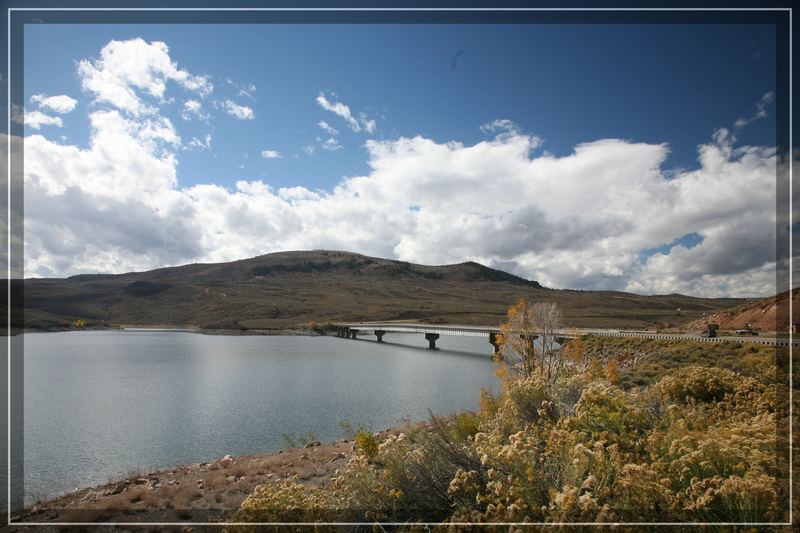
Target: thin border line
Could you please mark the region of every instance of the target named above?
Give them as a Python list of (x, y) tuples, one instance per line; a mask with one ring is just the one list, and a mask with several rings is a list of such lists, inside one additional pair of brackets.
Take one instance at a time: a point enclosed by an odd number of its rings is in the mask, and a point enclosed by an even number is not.
[(10, 77), (11, 57), (10, 35), (11, 31), (11, 14), (9, 9), (7, 24), (8, 49), (7, 54), (7, 108), (8, 112), (6, 141), (7, 157), (7, 229), (8, 233), (7, 248), (7, 323), (8, 330), (7, 347), (7, 402), (7, 459), (8, 477), (7, 504), (8, 516), (7, 520), (10, 525), (11, 518), (11, 379), (11, 256), (11, 241), (12, 237), (11, 224), (11, 184), (12, 180), (11, 171), (11, 81)]
[(792, 343), (793, 297), (792, 293), (793, 285), (792, 261), (793, 257), (793, 237), (794, 233), (793, 222), (793, 138), (792, 91), (793, 87), (792, 54), (793, 42), (792, 9), (789, 8), (789, 140), (789, 144), (787, 148), (788, 155), (789, 177), (789, 283), (788, 291), (789, 311), (789, 414), (789, 520), (791, 525), (793, 518), (793, 397), (793, 362)]
[(7, 9), (11, 11), (160, 11), (301, 11), (305, 12), (324, 11), (356, 11), (379, 12), (436, 12), (465, 11), (490, 12), (545, 11), (658, 11), (717, 11), (721, 12), (732, 11), (787, 11), (791, 12), (792, 8), (665, 8), (579, 8), (563, 7), (541, 8), (511, 8), (507, 7), (491, 8), (459, 8), (437, 7), (404, 8), (400, 7), (378, 8), (359, 8), (335, 7), (329, 8), (321, 7), (317, 8), (293, 7), (263, 8), (259, 7), (247, 8), (236, 7), (226, 8), (187, 8), (183, 7), (167, 8), (162, 7), (144, 8), (140, 7), (122, 8), (63, 8), (59, 7), (49, 8), (33, 8), (16, 7)]
[(106, 522), (13, 522), (9, 525), (20, 526), (44, 526), (49, 525), (72, 526), (147, 526), (154, 525), (177, 526), (258, 526), (265, 525), (296, 526), (359, 525), (374, 525), (405, 526), (414, 525), (437, 526), (462, 526), (467, 525), (496, 526), (513, 525), (562, 527), (566, 525), (571, 526), (674, 526), (678, 525), (711, 526), (727, 525), (768, 526), (791, 526), (793, 522), (543, 522), (487, 522), (483, 523), (463, 522), (162, 522), (118, 522), (114, 523)]
[(789, 367), (789, 522), (648, 522), (524, 523), (525, 525), (548, 526), (593, 526), (616, 525), (623, 526), (720, 525), (793, 526), (793, 452), (792, 448), (793, 428), (793, 408), (792, 403), (793, 385), (792, 322), (793, 314), (792, 295), (793, 225), (792, 171), (793, 163), (792, 78), (793, 8), (701, 8), (697, 7), (679, 8), (592, 8), (559, 7), (483, 8), (436, 7), (405, 8), (401, 7), (376, 8), (338, 7), (311, 7), (195, 8), (180, 7), (174, 8), (56, 8), (7, 8), (7, 25), (8, 51), (7, 78), (8, 88), (7, 149), (8, 181), (7, 190), (8, 206), (7, 279), (8, 363), (8, 525), (30, 526), (53, 525), (82, 526), (137, 526), (164, 525), (169, 526), (204, 525), (371, 525), (375, 524), (396, 525), (511, 525), (523, 524), (518, 522), (495, 522), (489, 523), (453, 522), (449, 523), (431, 522), (396, 523), (392, 522), (258, 522), (131, 522), (100, 523), (90, 522), (11, 522), (11, 388), (10, 384), (11, 362), (11, 202), (11, 78), (10, 74), (11, 60), (10, 40), (11, 32), (11, 16), (13, 11), (58, 11), (105, 12), (148, 11), (152, 12), (211, 11), (245, 12), (258, 11), (303, 12), (522, 12), (546, 11), (559, 12), (670, 12), (674, 11), (687, 12), (787, 12), (789, 16), (789, 142), (788, 151), (789, 185)]

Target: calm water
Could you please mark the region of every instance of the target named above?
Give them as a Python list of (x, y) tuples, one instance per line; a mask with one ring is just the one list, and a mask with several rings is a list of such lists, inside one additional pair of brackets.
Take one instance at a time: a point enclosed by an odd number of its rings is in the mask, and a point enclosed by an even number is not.
[(25, 334), (25, 492), (27, 501), (123, 477), (136, 469), (145, 470), (213, 459), (228, 454), (252, 454), (286, 447), (285, 435), (303, 435), (311, 431), (322, 441), (342, 437), (342, 420), (380, 430), (400, 423), (404, 417), (426, 419), (429, 409), (438, 415), (477, 408), (480, 387), (497, 389), (487, 339), (464, 337), (440, 337), (437, 351), (429, 351), (423, 335), (387, 334), (381, 346), (372, 340), (351, 340), (328, 337), (214, 336), (177, 332), (110, 331)]

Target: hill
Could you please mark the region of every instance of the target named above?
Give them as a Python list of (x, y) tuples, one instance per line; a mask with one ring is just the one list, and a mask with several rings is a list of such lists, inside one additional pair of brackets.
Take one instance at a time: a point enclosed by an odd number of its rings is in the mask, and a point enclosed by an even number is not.
[(440, 266), (427, 266), (330, 250), (275, 253), (229, 263), (189, 265), (115, 275), (79, 275), (64, 279), (24, 279), (24, 299), (16, 298), (12, 305), (24, 306), (24, 327), (36, 329), (70, 328), (75, 320), (85, 320), (88, 326), (141, 325), (191, 326), (209, 329), (272, 329), (289, 328), (312, 321), (320, 323), (341, 320), (417, 320), (438, 323), (496, 324), (504, 320), (507, 307), (520, 297), (558, 302), (568, 325), (590, 327), (662, 327), (681, 323), (744, 302), (736, 299), (704, 299), (680, 295), (644, 296), (621, 292), (557, 290), (544, 288), (538, 283), (472, 262)]
[[(768, 331), (775, 331), (779, 319), (778, 314), (779, 302), (787, 305), (789, 290), (776, 296), (745, 302), (734, 307), (704, 316), (687, 324), (687, 329), (705, 329), (709, 323), (716, 323), (724, 330), (733, 330), (745, 328), (750, 323), (755, 330)], [(800, 288), (792, 291), (792, 305), (794, 309), (800, 309)], [(789, 319), (784, 317), (783, 322)], [(783, 312), (788, 313), (784, 308)], [(784, 328), (779, 328), (785, 332)]]

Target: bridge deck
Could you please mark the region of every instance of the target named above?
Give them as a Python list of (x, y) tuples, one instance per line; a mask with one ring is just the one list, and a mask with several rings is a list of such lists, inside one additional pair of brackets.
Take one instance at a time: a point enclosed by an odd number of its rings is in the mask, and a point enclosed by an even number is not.
[[(729, 336), (709, 338), (688, 334), (669, 334), (634, 330), (636, 331), (608, 328), (564, 328), (553, 331), (558, 337), (573, 338), (587, 335), (642, 338), (673, 340), (697, 340), (705, 342), (723, 342), (727, 341), (780, 346), (800, 346), (800, 341), (787, 339), (740, 336)], [(385, 333), (392, 332), (419, 333), (427, 334), (484, 337), (501, 332), (498, 326), (449, 325), (412, 323), (372, 322), (360, 322), (358, 323), (333, 323), (334, 327), (345, 328), (366, 335), (374, 335), (376, 331)]]

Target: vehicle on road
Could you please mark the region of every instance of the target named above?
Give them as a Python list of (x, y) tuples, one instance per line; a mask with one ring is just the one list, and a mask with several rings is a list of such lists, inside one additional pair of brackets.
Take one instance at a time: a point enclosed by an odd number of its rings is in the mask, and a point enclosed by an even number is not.
[(719, 326), (718, 324), (707, 324), (707, 330), (701, 333), (701, 337), (708, 338), (713, 338), (717, 337)]
[(757, 336), (758, 332), (754, 331), (752, 325), (753, 324), (748, 323), (745, 328), (740, 329), (735, 332), (738, 335), (750, 335)]

